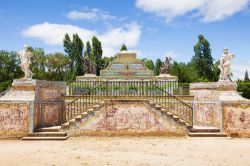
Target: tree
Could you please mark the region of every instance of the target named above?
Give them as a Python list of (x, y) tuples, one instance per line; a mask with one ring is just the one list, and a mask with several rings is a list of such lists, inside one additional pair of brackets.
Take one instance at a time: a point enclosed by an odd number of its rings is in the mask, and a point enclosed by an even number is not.
[(177, 63), (179, 62), (174, 61), (171, 68), (170, 73), (170, 74), (178, 77), (178, 81), (181, 83), (185, 83), (196, 82), (197, 79), (198, 81), (197, 74), (195, 73), (194, 66), (191, 61), (190, 63), (185, 64), (187, 63), (181, 63), (183, 62)]
[(24, 73), (22, 71), (20, 66), (20, 62), (18, 56), (16, 52), (10, 52), (2, 50), (0, 52), (0, 92), (4, 91), (5, 90), (9, 87), (10, 87), (12, 82), (14, 78), (18, 78), (23, 77)]
[(214, 75), (213, 81), (217, 82), (219, 79), (220, 71), (218, 67), (220, 63), (219, 59), (218, 61), (215, 62), (213, 68), (213, 77)]
[(114, 57), (104, 57), (103, 59), (102, 57), (101, 69), (106, 69), (108, 66), (110, 62), (114, 60)]
[(72, 43), (70, 37), (68, 33), (66, 33), (63, 41), (64, 49), (64, 51), (68, 54), (70, 61), (70, 71), (73, 72), (74, 70), (74, 64), (75, 58), (73, 52), (73, 48)]
[(63, 81), (65, 76), (65, 72), (67, 71), (67, 66), (70, 62), (69, 58), (63, 54), (59, 52), (58, 52), (51, 54), (47, 55), (47, 66), (48, 70), (46, 79), (48, 80)]
[(142, 58), (142, 60), (147, 68), (150, 70), (154, 70), (154, 62), (152, 60), (144, 58), (143, 60)]
[(91, 58), (92, 59), (91, 55), (92, 53), (91, 45), (89, 41), (87, 41), (86, 45), (86, 49), (84, 53), (84, 56), (87, 57)]
[(44, 49), (40, 48), (36, 48), (30, 47), (28, 48), (29, 50), (32, 54), (31, 60), (32, 62), (30, 66), (30, 68), (33, 73), (33, 78), (35, 79), (46, 80), (46, 65), (47, 57), (46, 57)]
[(70, 70), (72, 74), (77, 75), (82, 75), (84, 74), (83, 61), (83, 49), (84, 45), (82, 41), (78, 35), (79, 34), (73, 34), (73, 39), (71, 40), (69, 35), (67, 34), (65, 34), (65, 37), (63, 42), (64, 44), (64, 49), (67, 54), (68, 54), (70, 61)]
[(205, 80), (213, 81), (214, 76), (213, 75), (213, 59), (211, 55), (210, 43), (207, 40), (203, 35), (199, 35), (198, 37), (198, 41), (196, 45), (194, 46), (194, 50), (195, 54), (193, 57), (192, 61), (194, 62), (195, 68), (199, 77)]
[(125, 44), (124, 43), (121, 47), (120, 51), (127, 51), (127, 48)]
[(250, 80), (248, 75), (248, 71), (246, 69), (245, 75), (244, 82), (249, 82)]
[(160, 69), (162, 65), (162, 63), (161, 59), (157, 59), (156, 61), (155, 68), (155, 74), (156, 76), (160, 75)]
[(96, 71), (96, 75), (99, 76), (100, 74), (101, 67), (102, 63), (101, 61), (102, 59), (102, 55), (103, 51), (102, 48), (101, 43), (98, 39), (98, 38), (94, 36), (92, 39), (92, 52), (93, 60), (96, 66), (95, 65)]
[(76, 75), (83, 75), (84, 73), (83, 58), (83, 49), (84, 45), (82, 41), (78, 35), (79, 34), (73, 34), (73, 41), (72, 43), (73, 47), (73, 51), (75, 59), (75, 68), (76, 72), (75, 70)]

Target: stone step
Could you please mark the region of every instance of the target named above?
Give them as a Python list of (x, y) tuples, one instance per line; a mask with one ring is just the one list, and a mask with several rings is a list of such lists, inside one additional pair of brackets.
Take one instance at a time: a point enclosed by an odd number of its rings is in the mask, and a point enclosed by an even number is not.
[(181, 124), (185, 125), (185, 121), (181, 119), (179, 119), (180, 124)]
[(89, 115), (93, 115), (94, 111), (95, 110), (91, 108), (87, 110), (87, 114)]
[(176, 121), (178, 121), (180, 118), (177, 116), (173, 115), (173, 119)]
[(88, 115), (88, 113), (87, 112), (83, 112), (82, 114), (81, 112), (81, 116), (82, 118), (86, 118)]
[(102, 105), (105, 105), (105, 101), (102, 101), (98, 104)]
[(163, 108), (161, 108), (161, 113), (164, 114), (166, 113), (166, 110)]
[(193, 127), (190, 123), (186, 122), (185, 124), (188, 129), (192, 128)]
[(55, 126), (51, 127), (47, 127), (39, 128), (34, 131), (38, 132), (59, 132), (61, 130), (61, 126)]
[(65, 132), (36, 132), (28, 134), (28, 137), (63, 137), (67, 136), (67, 133)]
[(74, 126), (76, 124), (76, 120), (75, 119), (71, 119), (69, 122), (70, 127), (71, 126)]
[(190, 129), (190, 132), (195, 133), (219, 133), (220, 131), (220, 129), (215, 127), (200, 127), (198, 128), (194, 127)]
[(193, 137), (227, 137), (227, 135), (222, 133), (207, 133), (209, 132), (201, 133), (203, 132), (197, 133), (190, 133), (189, 131), (188, 136)]
[(153, 101), (149, 101), (149, 103), (151, 106), (155, 106), (155, 102)]
[(62, 124), (62, 129), (69, 129), (70, 125), (69, 126), (69, 122)]
[(97, 111), (100, 107), (100, 105), (94, 105), (93, 108), (94, 111)]
[(167, 112), (167, 116), (172, 117), (173, 117), (173, 113), (169, 112)]
[(24, 137), (20, 139), (22, 140), (67, 140), (69, 136), (65, 136), (61, 137)]
[(81, 122), (82, 118), (81, 114), (80, 116), (79, 114), (76, 118), (75, 116), (75, 121), (77, 122)]
[(157, 110), (161, 110), (162, 106), (160, 105), (155, 105), (155, 109)]

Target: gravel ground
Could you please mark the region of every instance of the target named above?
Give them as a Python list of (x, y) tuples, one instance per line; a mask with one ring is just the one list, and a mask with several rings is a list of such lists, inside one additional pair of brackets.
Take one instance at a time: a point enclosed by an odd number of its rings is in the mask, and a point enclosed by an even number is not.
[(58, 166), (69, 165), (114, 165), (118, 166), (129, 165), (137, 165), (144, 166), (152, 165), (156, 166), (165, 165), (170, 166), (199, 165), (197, 166), (206, 165), (212, 166), (221, 165), (250, 166), (250, 139), (213, 138), (177, 138), (155, 137), (74, 137), (69, 139), (66, 141), (31, 141), (9, 140), (0, 140), (0, 165), (6, 166), (11, 165), (22, 165), (26, 166), (33, 165), (54, 165)]

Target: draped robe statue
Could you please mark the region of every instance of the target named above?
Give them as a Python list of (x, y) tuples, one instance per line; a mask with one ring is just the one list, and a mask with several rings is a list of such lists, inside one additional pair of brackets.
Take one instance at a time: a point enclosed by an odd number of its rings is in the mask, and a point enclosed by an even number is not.
[(32, 79), (32, 76), (33, 74), (29, 68), (31, 63), (31, 58), (32, 54), (29, 50), (28, 52), (28, 46), (26, 45), (24, 45), (24, 50), (17, 52), (17, 53), (19, 56), (21, 64), (21, 68), (22, 70), (25, 74), (24, 79)]
[(234, 55), (229, 53), (227, 48), (224, 48), (223, 51), (223, 53), (221, 57), (219, 66), (218, 67), (220, 70), (220, 77), (219, 81), (232, 81), (231, 79), (233, 75), (231, 69), (231, 62), (234, 57), (235, 57)]

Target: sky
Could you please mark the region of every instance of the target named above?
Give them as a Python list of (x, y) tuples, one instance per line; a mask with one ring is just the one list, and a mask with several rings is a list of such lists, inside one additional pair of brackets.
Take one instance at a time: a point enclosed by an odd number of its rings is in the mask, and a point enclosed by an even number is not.
[(222, 53), (222, 49), (226, 47), (236, 56), (232, 63), (232, 68), (235, 79), (243, 79), (246, 70), (250, 71), (250, 0), (174, 0), (176, 1), (167, 0), (69, 0), (0, 0), (0, 50), (16, 51), (23, 49), (23, 45), (27, 44), (33, 47), (44, 48), (46, 53), (63, 52), (63, 38), (65, 33), (73, 34), (77, 32), (85, 44), (90, 39), (95, 35), (101, 40), (103, 49), (103, 56), (112, 56), (119, 51), (122, 44), (125, 43), (128, 49), (136, 51), (140, 58), (147, 58), (155, 60), (160, 57), (163, 60), (165, 56), (171, 56), (173, 60), (180, 62), (189, 62), (194, 54), (193, 47), (197, 42), (197, 36), (200, 34), (204, 35), (210, 43), (213, 56), (215, 60), (219, 59)]

